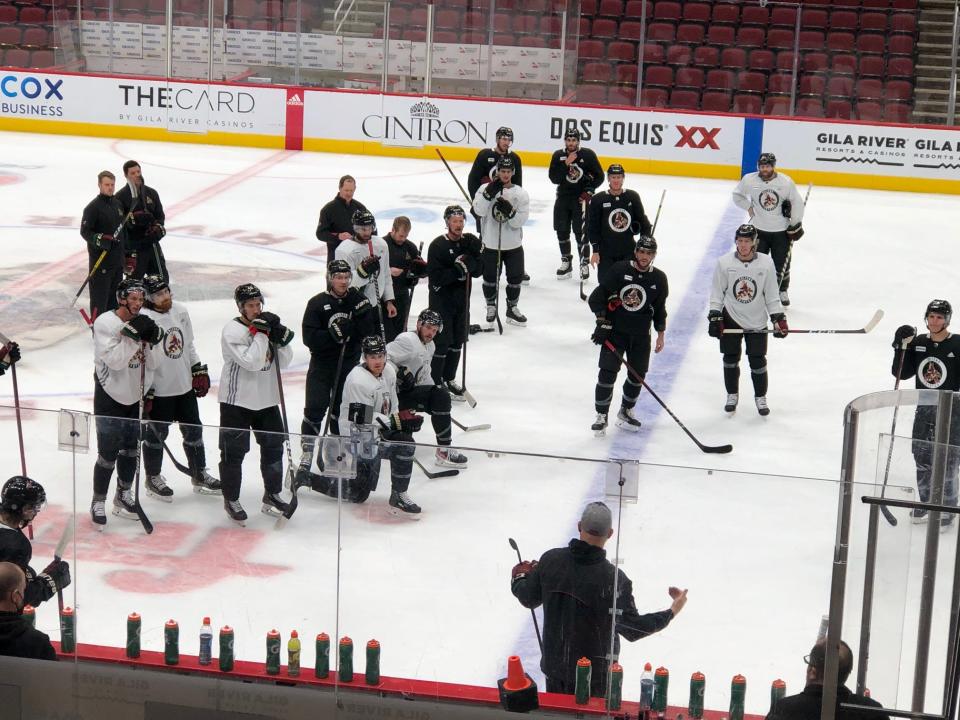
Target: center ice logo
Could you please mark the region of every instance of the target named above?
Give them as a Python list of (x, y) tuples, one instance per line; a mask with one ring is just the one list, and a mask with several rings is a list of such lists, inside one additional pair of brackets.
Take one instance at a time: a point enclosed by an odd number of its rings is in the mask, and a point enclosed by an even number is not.
[(757, 295), (757, 287), (756, 282), (752, 277), (744, 276), (737, 279), (734, 284), (734, 296), (737, 301), (744, 304), (752, 302)]
[(616, 209), (609, 215), (608, 220), (609, 227), (616, 232), (624, 232), (630, 229), (632, 221), (632, 215), (625, 209), (620, 208)]
[(778, 195), (774, 190), (766, 189), (761, 192), (759, 196), (759, 203), (765, 210), (770, 211), (774, 210), (778, 206), (780, 201)]

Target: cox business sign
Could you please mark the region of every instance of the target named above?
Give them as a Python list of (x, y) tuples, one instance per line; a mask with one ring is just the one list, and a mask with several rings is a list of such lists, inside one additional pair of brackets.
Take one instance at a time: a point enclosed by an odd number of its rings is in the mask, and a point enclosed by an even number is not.
[(14, 74), (2, 76), (0, 82), (0, 115), (63, 117), (63, 78)]

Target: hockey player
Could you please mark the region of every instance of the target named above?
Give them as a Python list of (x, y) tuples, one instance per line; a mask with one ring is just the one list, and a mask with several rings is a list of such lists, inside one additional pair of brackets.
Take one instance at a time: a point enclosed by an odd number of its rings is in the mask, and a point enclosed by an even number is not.
[(788, 291), (790, 280), (790, 247), (803, 236), (802, 222), (804, 211), (804, 202), (793, 180), (789, 176), (775, 171), (776, 159), (774, 153), (761, 153), (757, 165), (758, 171), (744, 176), (733, 191), (733, 199), (736, 205), (748, 211), (751, 224), (758, 230), (758, 252), (772, 255), (779, 283), (779, 295), (782, 306), (790, 306)]
[(219, 389), (220, 415), (220, 461), (219, 468), (225, 510), (230, 518), (242, 526), (248, 517), (239, 501), (242, 478), (242, 462), (250, 446), (249, 430), (253, 430), (260, 449), (260, 465), (264, 488), (261, 512), (270, 515), (279, 515), (287, 510), (287, 505), (280, 496), (283, 480), (282, 453), (284, 427), (278, 405), (280, 398), (275, 363), (282, 369), (290, 365), (293, 355), (290, 344), (295, 334), (283, 325), (275, 314), (263, 311), (263, 295), (255, 285), (247, 283), (236, 287), (234, 298), (240, 315), (227, 323), (222, 332), (221, 345), (224, 362)]
[(524, 273), (524, 253), (522, 245), (523, 225), (529, 217), (529, 195), (523, 188), (512, 183), (514, 171), (513, 160), (509, 157), (501, 157), (497, 163), (497, 177), (479, 188), (473, 201), (473, 210), (482, 220), (482, 235), (485, 239), (483, 254), (483, 291), (486, 302), (486, 322), (492, 325), (496, 316), (497, 289), (502, 266), (506, 268), (507, 287), (506, 292), (507, 307), (506, 314), (507, 322), (525, 327), (527, 319), (519, 309), (518, 304)]
[(88, 286), (91, 323), (100, 315), (117, 308), (117, 289), (123, 277), (124, 255), (120, 237), (114, 237), (114, 233), (122, 226), (125, 218), (121, 205), (114, 195), (115, 175), (108, 171), (103, 171), (98, 174), (99, 195), (84, 208), (81, 224), (80, 234), (87, 243), (89, 260), (88, 273), (93, 273)]
[[(896, 331), (893, 346), (895, 350), (892, 371), (895, 376), (900, 368), (900, 379), (915, 377), (915, 388), (922, 390), (945, 390), (955, 393), (960, 391), (960, 338), (948, 331), (952, 315), (952, 306), (948, 301), (935, 299), (928, 304), (924, 316), (927, 333), (916, 335), (916, 328), (909, 325), (900, 326)], [(914, 441), (912, 451), (916, 466), (917, 487), (921, 501), (937, 503), (939, 498), (931, 498), (931, 484), (937, 408), (932, 405), (921, 405), (916, 408), (912, 434)], [(944, 481), (943, 503), (955, 507), (958, 501), (957, 478), (960, 465), (960, 417), (954, 401)], [(924, 522), (927, 517), (927, 509), (915, 508), (910, 512), (915, 523)], [(955, 522), (955, 514), (940, 513), (941, 530), (949, 527)]]
[[(475, 198), (481, 185), (493, 181), (497, 175), (497, 164), (500, 159), (507, 157), (513, 160), (514, 166), (513, 184), (522, 186), (522, 163), (518, 154), (512, 151), (514, 136), (512, 129), (508, 127), (499, 127), (496, 132), (496, 145), (492, 148), (485, 148), (479, 151), (474, 161), (468, 176), (467, 184), (468, 192), (471, 198)], [(481, 216), (472, 211), (477, 223), (477, 230), (482, 236)]]
[(415, 446), (395, 443), (413, 443), (412, 435), (422, 427), (423, 417), (408, 410), (400, 410), (396, 387), (397, 376), (394, 368), (387, 362), (386, 346), (380, 336), (366, 336), (361, 342), (363, 359), (361, 364), (353, 368), (346, 379), (340, 410), (340, 434), (349, 437), (352, 425), (373, 425), (378, 436), (389, 444), (378, 444), (376, 456), (370, 460), (359, 456), (357, 463), (357, 477), (349, 482), (349, 501), (362, 503), (377, 486), (381, 459), (389, 459), (391, 467), (391, 493), (388, 503), (392, 513), (416, 519), (422, 510), (407, 494), (411, 476)]
[(0, 376), (2, 376), (11, 365), (21, 360), (21, 352), (18, 343), (14, 342), (4, 345), (0, 345)]
[(157, 191), (145, 185), (140, 165), (135, 160), (129, 160), (122, 165), (127, 184), (117, 192), (116, 196), (128, 218), (126, 226), (127, 242), (125, 249), (125, 273), (139, 279), (147, 274), (158, 275), (163, 278), (169, 278), (163, 253), (159, 243), (166, 233), (164, 226), (165, 214)]
[(353, 234), (350, 241), (344, 242), (337, 247), (335, 259), (344, 260), (348, 263), (353, 273), (351, 283), (352, 287), (360, 289), (380, 316), (383, 316), (381, 306), (385, 308), (387, 318), (395, 318), (398, 313), (394, 299), (393, 285), (389, 269), (389, 252), (385, 240), (375, 236), (376, 229), (374, 216), (365, 210), (358, 210), (353, 217)]
[[(327, 290), (308, 300), (302, 322), (303, 341), (312, 355), (306, 379), (304, 417), (301, 427), (301, 456), (295, 480), (300, 484), (309, 484), (311, 480), (310, 468), (315, 451), (316, 437), (325, 433), (325, 418), (330, 409), (331, 393), (336, 389), (332, 408), (331, 429), (334, 434), (338, 433), (337, 416), (345, 378), (360, 359), (360, 338), (377, 333), (378, 328), (370, 302), (362, 292), (351, 285), (352, 271), (346, 260), (332, 260), (327, 267)], [(337, 369), (341, 353), (343, 358), (338, 376)]]
[(548, 172), (550, 179), (557, 187), (553, 216), (553, 226), (557, 234), (561, 256), (561, 264), (556, 274), (559, 280), (572, 277), (572, 254), (570, 240), (571, 225), (577, 242), (580, 257), (581, 273), (587, 272), (585, 267), (588, 262), (587, 240), (582, 235), (584, 219), (583, 205), (589, 203), (595, 190), (603, 182), (603, 170), (595, 153), (591, 150), (580, 146), (581, 133), (572, 127), (564, 133), (564, 148), (553, 153)]
[(142, 393), (151, 386), (161, 350), (158, 346), (164, 339), (163, 330), (149, 317), (140, 313), (144, 300), (144, 288), (139, 279), (123, 279), (117, 290), (118, 307), (113, 311), (100, 314), (93, 323), (96, 364), (94, 398), (98, 452), (93, 472), (93, 497), (91, 505), (91, 520), (99, 530), (106, 524), (105, 501), (113, 471), (116, 466), (118, 481), (113, 503), (113, 515), (132, 520), (137, 519), (136, 506), (131, 489), (139, 461), (138, 443), (141, 432), (137, 422)]
[[(766, 397), (768, 382), (766, 353), (767, 349), (767, 316), (772, 321), (774, 338), (785, 338), (790, 330), (778, 294), (776, 271), (770, 256), (757, 253), (757, 229), (746, 223), (737, 229), (735, 236), (736, 251), (719, 258), (714, 274), (708, 316), (708, 335), (719, 339), (723, 362), (724, 383), (728, 394), (724, 409), (729, 414), (736, 410), (739, 398), (739, 367), (742, 343), (746, 343), (746, 352), (751, 371), (757, 410), (762, 417), (770, 413)], [(724, 329), (743, 329), (743, 333), (724, 333)]]
[[(651, 236), (652, 228), (637, 192), (624, 188), (625, 172), (621, 164), (611, 164), (607, 169), (608, 190), (597, 193), (591, 200), (588, 209), (587, 230), (588, 240), (592, 247), (590, 262), (597, 270), (597, 276), (600, 280), (613, 263), (632, 259), (636, 235)], [(588, 270), (582, 277), (588, 277)]]
[[(615, 381), (624, 355), (626, 362), (643, 378), (648, 370), (651, 345), (650, 340), (651, 322), (657, 334), (654, 350), (657, 354), (663, 349), (667, 314), (665, 305), (669, 290), (666, 273), (652, 266), (658, 249), (654, 238), (642, 235), (636, 244), (633, 259), (620, 261), (612, 265), (607, 273), (600, 276), (600, 282), (590, 295), (587, 303), (596, 316), (596, 327), (591, 339), (600, 346), (599, 371), (595, 394), (595, 407), (597, 414), (592, 430), (599, 435), (605, 432)], [(617, 416), (619, 427), (634, 432), (640, 429), (641, 423), (632, 412), (643, 385), (628, 372), (623, 386), (621, 406)], [(608, 341), (616, 348), (616, 354), (604, 345)]]
[(221, 495), (221, 483), (208, 472), (197, 398), (206, 396), (211, 386), (207, 366), (201, 362), (194, 343), (194, 335), (190, 316), (185, 306), (174, 300), (167, 280), (162, 275), (148, 275), (143, 279), (146, 292), (145, 306), (141, 313), (150, 318), (164, 331), (164, 339), (159, 345), (158, 361), (150, 391), (151, 400), (150, 419), (154, 421), (148, 425), (143, 447), (143, 460), (146, 473), (145, 487), (147, 494), (165, 502), (172, 502), (174, 493), (161, 473), (164, 452), (163, 445), (168, 435), (171, 422), (179, 423), (194, 492), (200, 494)]
[(321, 209), (316, 234), (316, 238), (327, 245), (327, 261), (334, 260), (336, 250), (340, 243), (353, 237), (353, 216), (359, 211), (367, 212), (367, 207), (354, 198), (356, 187), (356, 180), (351, 175), (345, 175), (340, 178), (338, 186), (338, 194)]
[(426, 274), (426, 263), (416, 245), (408, 239), (411, 228), (410, 218), (399, 215), (394, 221), (391, 231), (383, 238), (389, 252), (389, 263), (397, 314), (386, 323), (387, 342), (392, 341), (396, 336), (405, 331), (410, 309), (412, 290)]
[(46, 501), (45, 489), (30, 477), (14, 476), (6, 481), (0, 494), (0, 562), (10, 562), (19, 566), (25, 573), (27, 582), (24, 598), (25, 603), (35, 607), (71, 584), (69, 565), (66, 561), (54, 558), (39, 575), (30, 565), (32, 558), (32, 545), (22, 530), (36, 518)]
[(437, 442), (436, 465), (465, 468), (469, 459), (461, 453), (449, 447), (451, 443), (451, 400), (448, 392), (433, 382), (431, 374), (431, 366), (435, 348), (433, 339), (444, 325), (438, 312), (427, 308), (420, 313), (414, 331), (404, 332), (387, 345), (387, 359), (396, 371), (399, 406), (401, 410), (416, 410), (430, 415)]
[(475, 235), (463, 232), (465, 221), (465, 211), (458, 205), (450, 205), (443, 211), (447, 232), (433, 240), (428, 250), (429, 307), (441, 315), (443, 330), (435, 337), (436, 350), (433, 359), (431, 373), (435, 384), (446, 387), (454, 401), (465, 401), (464, 390), (455, 380), (462, 350), (468, 331), (470, 278), (480, 276), (482, 268), (482, 243)]

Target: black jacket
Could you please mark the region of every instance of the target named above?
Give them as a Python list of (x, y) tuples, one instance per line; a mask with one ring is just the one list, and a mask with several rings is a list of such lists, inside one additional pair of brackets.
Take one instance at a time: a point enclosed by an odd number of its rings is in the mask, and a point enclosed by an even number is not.
[(145, 184), (141, 186), (138, 198), (135, 202), (128, 184), (122, 187), (115, 195), (126, 215), (134, 211), (146, 211), (152, 216), (138, 222), (132, 217), (127, 221), (126, 230), (126, 242), (125, 251), (129, 253), (141, 251), (151, 246), (154, 242), (159, 240), (162, 234), (156, 233), (151, 237), (147, 237), (147, 232), (150, 227), (158, 223), (162, 228), (165, 224), (165, 213), (157, 191)]
[[(332, 244), (334, 249), (341, 242), (337, 235), (342, 232), (348, 232), (353, 234), (353, 214), (358, 210), (368, 211), (366, 207), (354, 198), (349, 205), (338, 195), (322, 207), (319, 218), (316, 234), (317, 239), (328, 244)], [(334, 259), (331, 254), (327, 261)]]
[(482, 272), (482, 252), (483, 246), (479, 238), (470, 233), (463, 233), (459, 241), (455, 242), (451, 241), (446, 234), (437, 237), (431, 242), (428, 252), (428, 278), (430, 293), (430, 307), (434, 309), (441, 307), (464, 307), (466, 302), (466, 279), (461, 278), (454, 261), (463, 254), (470, 277), (479, 277)]
[[(823, 685), (808, 685), (801, 693), (783, 698), (778, 702), (774, 711), (767, 715), (767, 720), (819, 720), (821, 712)], [(871, 707), (883, 707), (880, 703), (870, 698), (854, 694), (844, 686), (840, 686), (838, 690), (838, 705), (835, 716), (837, 720), (889, 720), (888, 715), (840, 708), (839, 703), (851, 703)]]
[(0, 561), (14, 563), (24, 571), (27, 579), (26, 589), (24, 595), (25, 602), (35, 607), (54, 596), (54, 592), (49, 583), (37, 577), (37, 573), (30, 565), (32, 558), (32, 547), (30, 542), (21, 530), (11, 528), (5, 525), (0, 524)]
[(382, 238), (387, 244), (389, 255), (389, 267), (394, 268), (400, 268), (406, 272), (392, 278), (394, 293), (395, 297), (399, 297), (403, 293), (407, 292), (418, 283), (423, 274), (418, 272), (416, 268), (411, 268), (411, 261), (421, 256), (420, 249), (409, 239), (399, 246), (389, 233)]
[(604, 182), (604, 172), (594, 151), (582, 147), (576, 151), (577, 159), (568, 167), (565, 162), (568, 154), (565, 149), (558, 150), (553, 154), (548, 171), (551, 182), (557, 185), (557, 197), (579, 196), (584, 191), (591, 193)]
[[(632, 584), (622, 570), (617, 570), (606, 558), (605, 550), (574, 538), (567, 547), (551, 549), (541, 557), (538, 565), (527, 575), (514, 581), (511, 590), (524, 607), (533, 608), (544, 605), (543, 652), (540, 668), (546, 676), (574, 684), (577, 662), (582, 656), (590, 659), (593, 666), (592, 683), (601, 688), (605, 683), (608, 650), (610, 641), (613, 600), (614, 571), (618, 574), (617, 607), (622, 613), (617, 624), (617, 633), (632, 642), (666, 628), (673, 616), (671, 609), (642, 615), (637, 612), (632, 592)], [(613, 653), (619, 653), (619, 638), (617, 636)]]
[(347, 342), (344, 352), (344, 368), (355, 364), (360, 354), (360, 342), (363, 337), (376, 333), (376, 319), (370, 302), (360, 290), (351, 287), (341, 299), (329, 291), (320, 293), (309, 300), (305, 310), (302, 322), (302, 340), (311, 352), (310, 369), (332, 361), (335, 365), (342, 346), (334, 340), (330, 332), (330, 326), (333, 320), (339, 317), (348, 317), (354, 322), (354, 330)]
[(649, 333), (651, 321), (657, 332), (665, 331), (667, 314), (665, 305), (669, 290), (666, 273), (653, 266), (645, 272), (638, 270), (631, 260), (623, 260), (612, 265), (589, 296), (588, 303), (591, 310), (596, 316), (604, 316), (612, 321), (614, 331), (632, 335)]
[[(89, 268), (93, 267), (104, 249), (107, 253), (99, 268), (100, 273), (123, 268), (124, 263), (124, 254), (121, 242), (123, 235), (121, 224), (124, 218), (122, 207), (116, 197), (100, 194), (84, 208), (81, 224), (80, 234), (88, 244)], [(114, 242), (99, 240), (99, 235), (114, 235)]]
[(485, 148), (478, 153), (468, 176), (468, 192), (470, 197), (474, 198), (480, 186), (486, 181), (494, 179), (496, 172), (496, 163), (502, 157), (509, 157), (513, 159), (515, 168), (511, 183), (522, 186), (522, 163), (520, 158), (513, 150), (508, 151), (506, 155), (502, 155), (492, 148)]
[(30, 621), (20, 614), (11, 612), (0, 612), (0, 655), (5, 656), (50, 660), (57, 661), (57, 655), (47, 635), (30, 626)]

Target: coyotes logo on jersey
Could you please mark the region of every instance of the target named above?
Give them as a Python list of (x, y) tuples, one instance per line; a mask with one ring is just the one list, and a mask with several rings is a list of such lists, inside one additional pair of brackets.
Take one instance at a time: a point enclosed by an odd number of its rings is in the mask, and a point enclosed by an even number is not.
[(632, 220), (631, 214), (626, 209), (616, 208), (610, 214), (608, 218), (609, 227), (616, 232), (620, 232), (629, 231)]
[(776, 209), (780, 202), (779, 196), (773, 189), (763, 189), (759, 195), (759, 205), (768, 211), (772, 211)]
[(945, 364), (938, 358), (934, 357), (930, 357), (923, 360), (917, 370), (917, 375), (922, 385), (931, 389), (938, 389), (943, 385), (947, 377), (947, 372)]
[(182, 330), (177, 327), (172, 327), (167, 333), (163, 342), (163, 347), (165, 354), (168, 358), (176, 360), (182, 357), (185, 347)]
[(746, 276), (741, 276), (735, 280), (733, 287), (733, 295), (735, 300), (740, 303), (746, 304), (752, 302), (757, 295), (757, 287), (756, 282), (752, 277)]

